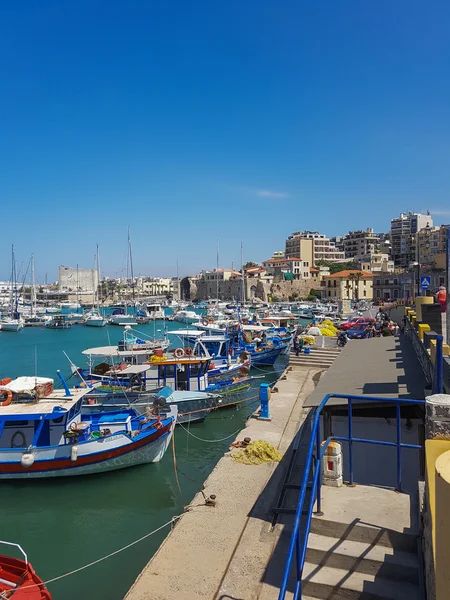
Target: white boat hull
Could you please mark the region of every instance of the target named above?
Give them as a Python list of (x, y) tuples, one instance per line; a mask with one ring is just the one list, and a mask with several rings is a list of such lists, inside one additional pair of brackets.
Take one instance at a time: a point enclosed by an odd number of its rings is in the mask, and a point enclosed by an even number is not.
[(107, 322), (106, 319), (101, 318), (99, 319), (88, 319), (90, 318), (86, 319), (85, 324), (86, 326), (95, 327), (101, 327), (105, 326)]
[(18, 323), (5, 323), (5, 322), (0, 324), (1, 325), (1, 329), (2, 331), (13, 332), (17, 332), (21, 330), (23, 328), (24, 324), (20, 322)]

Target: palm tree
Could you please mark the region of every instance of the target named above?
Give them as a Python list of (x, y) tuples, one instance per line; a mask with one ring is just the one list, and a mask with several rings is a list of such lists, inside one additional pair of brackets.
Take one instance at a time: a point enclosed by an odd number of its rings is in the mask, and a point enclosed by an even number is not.
[(349, 280), (353, 282), (354, 284), (354, 299), (358, 300), (359, 298), (359, 293), (358, 295), (359, 287), (359, 282), (363, 275), (360, 271), (355, 273), (350, 273), (349, 276)]

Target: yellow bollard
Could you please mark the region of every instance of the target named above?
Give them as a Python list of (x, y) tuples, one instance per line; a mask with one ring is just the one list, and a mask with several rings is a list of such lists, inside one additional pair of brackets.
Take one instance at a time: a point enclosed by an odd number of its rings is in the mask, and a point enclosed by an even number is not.
[(422, 306), (425, 304), (433, 304), (434, 300), (433, 296), (417, 296), (419, 297), (416, 297), (415, 309), (416, 307), (417, 320), (421, 322), (423, 321), (422, 314)]
[(420, 323), (418, 326), (418, 332), (419, 338), (422, 342), (424, 339), (424, 333), (431, 330), (430, 326), (428, 324)]

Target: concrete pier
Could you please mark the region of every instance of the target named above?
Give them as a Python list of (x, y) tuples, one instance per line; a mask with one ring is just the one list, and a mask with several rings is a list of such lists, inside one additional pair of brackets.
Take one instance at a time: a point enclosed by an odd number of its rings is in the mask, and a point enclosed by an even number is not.
[[(216, 494), (216, 507), (205, 506), (203, 494), (198, 494), (191, 503), (194, 508), (184, 515), (138, 578), (125, 600), (271, 600), (277, 596), (290, 536), (292, 515), (281, 514), (276, 525), (272, 527), (273, 508), (277, 502), (292, 451), (292, 443), (301, 424), (305, 422), (311, 407), (316, 406), (329, 392), (392, 397), (398, 396), (423, 398), (424, 379), (414, 353), (410, 352), (406, 341), (399, 338), (375, 339), (351, 341), (326, 372), (303, 365), (292, 366), (276, 385), (278, 393), (273, 394), (270, 403), (271, 421), (250, 420), (237, 439), (249, 438), (267, 440), (287, 456), (278, 464), (266, 463), (255, 467), (232, 462), (229, 452), (221, 459), (205, 483), (205, 495)], [(324, 494), (325, 520), (329, 509), (328, 495), (337, 493), (335, 505), (343, 495), (346, 502), (364, 495), (367, 510), (383, 496), (384, 505), (392, 508), (392, 518), (404, 513), (410, 496), (396, 496), (394, 491), (379, 492), (378, 497), (361, 486), (350, 499), (352, 491), (347, 488), (332, 488)], [(340, 568), (353, 560), (360, 564), (359, 548), (352, 547), (348, 558), (342, 559)], [(303, 471), (301, 451), (293, 468), (298, 475), (291, 481), (298, 483)], [(328, 594), (330, 590), (328, 583), (319, 582), (314, 588), (314, 597), (329, 597), (318, 594), (317, 588)], [(364, 572), (355, 584), (355, 589), (365, 589), (367, 577)], [(295, 508), (297, 491), (284, 503), (287, 508)], [(350, 502), (352, 508), (351, 519), (358, 518), (358, 502)], [(371, 525), (391, 529), (388, 524), (380, 521)], [(417, 481), (417, 470), (413, 469), (411, 479)], [(330, 570), (330, 582), (337, 572)], [(406, 440), (409, 431), (404, 423)], [(409, 599), (417, 598), (411, 592)], [(382, 566), (381, 557), (376, 565)], [(403, 532), (405, 524), (399, 522)]]
[[(183, 516), (138, 578), (126, 597), (127, 600), (174, 600), (186, 600), (222, 598), (257, 598), (265, 569), (278, 536), (271, 531), (270, 521), (267, 516), (276, 498), (283, 469), (277, 469), (278, 463), (267, 463), (257, 466), (245, 465), (233, 462), (228, 452), (219, 462), (205, 483), (204, 490), (206, 495), (215, 494), (217, 499), (216, 507), (205, 506), (203, 494), (199, 494), (190, 502), (194, 508)], [(262, 421), (251, 418), (237, 439), (249, 437), (253, 440), (266, 440), (285, 454), (306, 415), (303, 404), (315, 387), (314, 379), (320, 370), (299, 368), (288, 372), (277, 383), (278, 393), (273, 393), (270, 402), (271, 421)]]

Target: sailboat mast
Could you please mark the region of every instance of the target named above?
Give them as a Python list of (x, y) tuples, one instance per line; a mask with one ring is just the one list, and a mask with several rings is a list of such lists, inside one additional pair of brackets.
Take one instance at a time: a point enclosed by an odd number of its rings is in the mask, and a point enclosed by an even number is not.
[(134, 309), (134, 313), (136, 310), (135, 294), (134, 277), (133, 265), (132, 256), (132, 251), (130, 235), (130, 226), (128, 229), (128, 256), (130, 268), (131, 282), (132, 290), (132, 294)]
[(31, 310), (31, 315), (33, 318), (36, 317), (36, 299), (35, 280), (34, 259), (34, 254), (32, 254), (31, 257), (31, 301), (32, 305)]
[(219, 240), (217, 240), (217, 248), (216, 267), (216, 294), (217, 302), (219, 299)]
[(100, 300), (99, 295), (100, 275), (100, 262), (99, 251), (99, 247), (98, 243), (96, 247), (97, 251), (96, 255), (97, 277), (97, 287), (96, 291), (97, 303), (97, 308), (100, 315)]
[(242, 304), (244, 305), (246, 299), (245, 296), (245, 279), (244, 266), (243, 249), (243, 245), (241, 241), (241, 259), (242, 279)]

